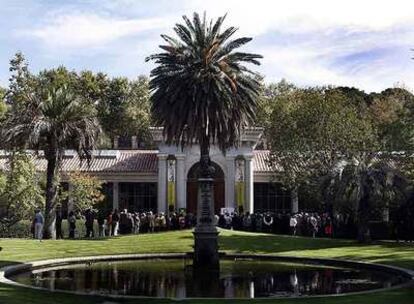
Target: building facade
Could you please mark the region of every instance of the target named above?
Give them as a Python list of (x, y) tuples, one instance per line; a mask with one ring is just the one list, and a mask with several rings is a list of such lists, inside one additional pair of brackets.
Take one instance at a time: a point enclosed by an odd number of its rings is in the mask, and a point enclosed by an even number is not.
[[(167, 212), (173, 210), (184, 210), (195, 213), (197, 204), (197, 180), (199, 168), (199, 145), (184, 147), (166, 144), (163, 138), (161, 128), (153, 128), (151, 133), (158, 150), (141, 150), (137, 149), (123, 150), (97, 150), (90, 165), (80, 160), (74, 151), (66, 151), (61, 169), (63, 186), (70, 191), (71, 186), (68, 182), (68, 172), (81, 171), (95, 176), (102, 180), (108, 209), (128, 209), (132, 211), (142, 211)], [(275, 182), (274, 174), (268, 163), (269, 151), (255, 149), (262, 135), (262, 131), (259, 127), (245, 130), (241, 136), (238, 146), (229, 150), (224, 154), (217, 146), (212, 145), (210, 152), (212, 162), (215, 169), (214, 178), (214, 209), (218, 213), (224, 208), (254, 212), (258, 211), (287, 212), (297, 212), (298, 208), (297, 196), (284, 189), (280, 183)], [(46, 171), (46, 160), (40, 156), (35, 159), (36, 166), (39, 171)], [(72, 203), (69, 194), (66, 210), (72, 209)], [(4, 167), (6, 162), (6, 156), (0, 159), (0, 165)]]

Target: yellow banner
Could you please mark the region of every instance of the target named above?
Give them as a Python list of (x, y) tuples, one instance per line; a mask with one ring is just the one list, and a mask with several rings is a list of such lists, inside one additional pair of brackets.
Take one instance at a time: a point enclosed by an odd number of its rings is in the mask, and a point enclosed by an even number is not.
[(169, 181), (168, 184), (168, 190), (167, 197), (169, 207), (170, 205), (175, 206), (176, 199), (175, 190), (175, 182), (173, 181)]
[(244, 207), (245, 199), (245, 184), (243, 181), (240, 181), (236, 182), (236, 202), (238, 207)]

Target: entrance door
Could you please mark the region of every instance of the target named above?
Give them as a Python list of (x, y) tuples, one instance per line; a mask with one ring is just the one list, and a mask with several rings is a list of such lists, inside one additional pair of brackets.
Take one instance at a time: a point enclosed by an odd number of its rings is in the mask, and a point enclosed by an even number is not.
[[(197, 180), (199, 175), (200, 167), (199, 163), (195, 163), (190, 169), (187, 177), (187, 212), (195, 214), (197, 210), (198, 186)], [(222, 170), (216, 163), (212, 163), (215, 169), (213, 188), (214, 194), (214, 206), (215, 214), (219, 214), (221, 208), (224, 208), (225, 193), (224, 190), (224, 174)]]

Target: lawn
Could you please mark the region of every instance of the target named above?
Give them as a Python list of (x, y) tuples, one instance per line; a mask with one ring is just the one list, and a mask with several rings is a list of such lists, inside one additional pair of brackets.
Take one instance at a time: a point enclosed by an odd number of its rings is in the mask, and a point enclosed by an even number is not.
[[(314, 239), (308, 238), (229, 231), (222, 230), (220, 236), (220, 250), (228, 252), (261, 253), (294, 256), (337, 258), (387, 264), (414, 269), (414, 246), (410, 245), (380, 242), (375, 244), (362, 246), (352, 241), (346, 240)], [(0, 239), (0, 245), (3, 249), (0, 253), (0, 266), (9, 264), (51, 258), (132, 253), (191, 252), (193, 241), (191, 231), (177, 231), (154, 234), (124, 236), (98, 240), (63, 240), (38, 242), (34, 240), (22, 239)], [(150, 300), (109, 300), (99, 297), (83, 297), (72, 295), (63, 295), (12, 287), (5, 285), (0, 285), (0, 303), (21, 304), (25, 303), (41, 304), (50, 303), (69, 304), (108, 303), (169, 303), (173, 301)], [(366, 295), (336, 297), (331, 298), (257, 300), (253, 302), (279, 303), (312, 303), (329, 303), (342, 304), (349, 303), (380, 304), (384, 303), (403, 304), (414, 304), (414, 288), (408, 288)], [(198, 300), (196, 301), (184, 301), (188, 303), (214, 303), (210, 300)], [(232, 303), (247, 302), (243, 301), (227, 301)]]

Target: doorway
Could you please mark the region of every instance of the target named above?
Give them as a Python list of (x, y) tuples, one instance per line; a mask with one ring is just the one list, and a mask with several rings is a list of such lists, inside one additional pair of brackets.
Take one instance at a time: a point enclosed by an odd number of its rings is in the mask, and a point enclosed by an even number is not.
[[(191, 167), (188, 173), (187, 178), (187, 212), (195, 214), (197, 210), (198, 186), (197, 180), (199, 176), (200, 170), (200, 163), (198, 162)], [(214, 177), (213, 187), (214, 197), (214, 208), (215, 214), (220, 214), (220, 209), (225, 207), (224, 200), (225, 200), (224, 179), (224, 173), (222, 169), (216, 163), (212, 162), (212, 164), (215, 170)]]

